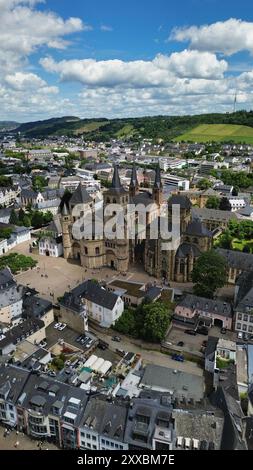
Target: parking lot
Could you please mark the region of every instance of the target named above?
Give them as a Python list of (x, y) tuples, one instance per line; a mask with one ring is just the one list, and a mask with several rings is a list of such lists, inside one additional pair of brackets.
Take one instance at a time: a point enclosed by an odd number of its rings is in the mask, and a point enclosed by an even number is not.
[[(63, 339), (65, 343), (67, 343), (79, 349), (80, 351), (89, 352), (89, 349), (88, 349), (75, 340), (81, 335), (67, 326), (64, 330), (60, 331), (54, 328), (55, 322), (49, 326), (46, 330), (47, 348), (51, 348), (53, 346), (57, 343), (59, 339)], [(103, 350), (97, 347), (91, 352), (96, 355), (115, 364), (119, 361), (120, 357), (117, 353), (108, 349)], [(86, 336), (88, 336), (92, 339), (96, 340), (98, 339), (95, 335), (90, 332), (86, 332)], [(94, 348), (93, 344), (90, 348)]]
[(206, 341), (208, 337), (200, 334), (198, 334), (195, 336), (190, 335), (185, 333), (184, 330), (177, 328), (173, 327), (169, 333), (166, 339), (167, 344), (168, 343), (172, 343), (173, 346), (178, 346), (176, 345), (180, 342), (184, 342), (184, 346), (183, 347), (179, 347), (179, 350), (185, 350), (191, 352), (200, 352), (202, 343), (205, 339)]
[[(71, 329), (67, 326), (63, 329), (65, 330), (60, 331), (54, 327), (56, 323), (57, 322), (53, 322), (46, 330), (47, 346), (47, 348), (51, 348), (54, 344), (58, 342), (59, 339), (63, 339), (65, 343), (68, 343), (81, 350), (86, 351), (87, 349), (86, 347), (81, 345), (80, 343), (76, 342), (76, 340), (80, 335), (80, 334)], [(97, 339), (92, 333), (88, 332), (87, 335), (88, 336), (95, 341)]]
[(201, 348), (203, 341), (207, 341), (209, 336), (212, 336), (225, 339), (232, 341), (236, 341), (236, 336), (235, 332), (230, 331), (226, 331), (226, 334), (222, 334), (220, 328), (214, 326), (214, 327), (210, 328), (208, 336), (200, 334), (195, 335), (197, 336), (186, 334), (183, 329), (172, 327), (172, 328), (167, 337), (166, 340), (167, 343), (171, 343), (171, 345), (176, 346), (179, 342), (183, 342), (185, 344), (181, 347), (177, 347), (180, 351), (191, 352), (193, 353), (196, 352), (201, 353)]

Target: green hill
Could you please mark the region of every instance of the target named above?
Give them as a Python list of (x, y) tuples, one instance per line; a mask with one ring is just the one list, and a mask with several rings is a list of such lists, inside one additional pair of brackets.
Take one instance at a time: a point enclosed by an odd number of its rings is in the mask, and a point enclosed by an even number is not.
[(20, 126), (20, 124), (14, 121), (0, 121), (0, 132), (3, 131), (9, 131), (13, 130), (19, 126)]
[(218, 142), (231, 141), (240, 143), (244, 142), (249, 144), (253, 144), (253, 128), (248, 126), (241, 125), (225, 124), (204, 124), (198, 126), (182, 135), (175, 138), (174, 141), (180, 142), (181, 141), (196, 142), (200, 142), (198, 143), (213, 141)]
[(70, 136), (78, 136), (83, 135), (86, 140), (101, 142), (107, 142), (111, 139), (119, 139), (132, 140), (136, 141), (143, 138), (157, 141), (161, 139), (165, 142), (174, 140), (179, 141), (184, 140), (196, 142), (217, 141), (228, 141), (253, 143), (253, 111), (239, 111), (234, 113), (218, 114), (210, 114), (190, 116), (157, 116), (133, 118), (115, 119), (100, 118), (94, 119), (81, 119), (77, 117), (68, 116), (41, 121), (31, 122), (20, 125), (15, 131), (28, 138), (41, 138), (49, 136), (57, 136), (61, 135)]

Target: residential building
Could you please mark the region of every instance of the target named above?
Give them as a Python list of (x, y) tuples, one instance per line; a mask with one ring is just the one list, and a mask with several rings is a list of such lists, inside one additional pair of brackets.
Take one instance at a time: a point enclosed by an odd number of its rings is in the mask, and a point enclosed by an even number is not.
[(172, 415), (175, 425), (175, 433), (176, 437), (175, 450), (220, 450), (221, 448), (224, 424), (224, 418), (222, 412), (210, 410), (207, 411), (198, 409), (196, 410), (175, 410)]
[(0, 323), (10, 325), (22, 316), (22, 309), (23, 303), (24, 287), (17, 285), (9, 268), (5, 268), (0, 271)]
[[(116, 320), (120, 317), (124, 309), (124, 303), (121, 297), (107, 290), (92, 280), (88, 280), (74, 289), (70, 292), (65, 294), (60, 303), (60, 318), (67, 323), (70, 323), (78, 329), (77, 331), (83, 330), (82, 306), (81, 308), (81, 314), (76, 306), (81, 304), (85, 309), (89, 319), (99, 323), (102, 327), (109, 327), (114, 324)], [(73, 324), (73, 318), (75, 319)]]
[(25, 340), (26, 340), (36, 345), (40, 344), (46, 337), (45, 329), (45, 325), (42, 320), (34, 319), (30, 319), (24, 321), (18, 325), (10, 329), (5, 333), (1, 335), (0, 344), (0, 356), (8, 355), (14, 352), (17, 344)]
[(232, 329), (232, 309), (229, 303), (196, 296), (188, 293), (177, 305), (175, 308), (173, 317), (176, 321), (177, 324), (181, 324), (184, 328), (187, 322), (193, 323), (194, 325), (201, 324), (205, 325), (209, 327), (214, 325), (219, 327), (223, 327), (230, 330)]
[(53, 306), (51, 302), (45, 299), (41, 298), (36, 295), (25, 295), (23, 302), (23, 318), (28, 319), (41, 319), (44, 323), (46, 329), (54, 320), (54, 315)]
[(56, 216), (39, 239), (38, 245), (39, 249), (39, 254), (43, 256), (58, 257), (63, 256), (62, 229), (61, 224), (58, 217)]
[(144, 389), (152, 390), (163, 393), (169, 393), (173, 396), (182, 401), (183, 399), (190, 400), (197, 402), (201, 401), (204, 396), (204, 384), (203, 377), (191, 374), (178, 370), (160, 366), (148, 364), (145, 369), (140, 385)]
[(115, 400), (109, 403), (104, 396), (91, 398), (86, 407), (82, 422), (80, 426), (80, 449), (85, 450), (127, 450), (129, 445), (124, 442), (125, 425), (127, 417), (128, 409), (125, 403)]

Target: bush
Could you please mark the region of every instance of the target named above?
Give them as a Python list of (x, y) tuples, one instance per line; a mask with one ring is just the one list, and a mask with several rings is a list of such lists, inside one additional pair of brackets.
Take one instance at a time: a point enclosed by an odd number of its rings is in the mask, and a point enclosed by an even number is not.
[(11, 253), (11, 254), (4, 256), (3, 255), (0, 259), (0, 269), (4, 268), (9, 267), (12, 273), (15, 274), (21, 270), (25, 271), (32, 268), (36, 266), (38, 262), (31, 257), (28, 257), (24, 255), (16, 253)]

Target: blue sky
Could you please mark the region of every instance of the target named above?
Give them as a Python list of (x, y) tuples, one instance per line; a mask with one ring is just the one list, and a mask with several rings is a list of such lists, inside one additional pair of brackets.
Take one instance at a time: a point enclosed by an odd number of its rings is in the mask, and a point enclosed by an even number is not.
[(120, 117), (163, 114), (192, 114), (206, 112), (224, 112), (231, 111), (236, 93), (238, 109), (251, 109), (253, 101), (252, 89), (253, 81), (253, 12), (250, 0), (233, 1), (221, 0), (180, 0), (176, 1), (162, 0), (129, 0), (123, 4), (117, 0), (17, 0), (0, 0), (0, 19), (2, 27), (0, 33), (0, 120), (12, 119), (24, 121), (63, 115), (77, 115), (81, 117)]

